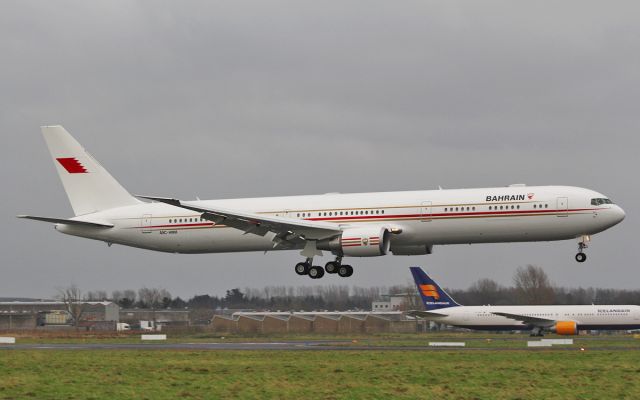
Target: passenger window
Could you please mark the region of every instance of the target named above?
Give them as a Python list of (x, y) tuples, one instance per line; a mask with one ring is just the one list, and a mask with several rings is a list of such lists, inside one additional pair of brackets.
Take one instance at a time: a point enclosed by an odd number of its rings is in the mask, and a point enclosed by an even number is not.
[(492, 210), (492, 206), (489, 206), (489, 210)]
[(381, 214), (384, 214), (384, 210), (381, 210)]
[(533, 206), (534, 210), (536, 208), (536, 204), (534, 204)]

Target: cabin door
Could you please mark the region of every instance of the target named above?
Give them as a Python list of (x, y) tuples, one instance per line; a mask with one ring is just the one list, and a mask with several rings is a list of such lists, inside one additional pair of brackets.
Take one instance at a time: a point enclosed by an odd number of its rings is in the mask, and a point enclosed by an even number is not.
[(152, 218), (152, 214), (144, 214), (141, 220), (141, 225), (142, 233), (151, 233)]
[(560, 217), (564, 217), (568, 216), (568, 198), (566, 197), (558, 197), (557, 200), (557, 208), (558, 214), (556, 215)]
[(428, 222), (432, 220), (432, 202), (430, 201), (425, 201), (421, 203), (420, 212), (420, 217), (422, 222)]

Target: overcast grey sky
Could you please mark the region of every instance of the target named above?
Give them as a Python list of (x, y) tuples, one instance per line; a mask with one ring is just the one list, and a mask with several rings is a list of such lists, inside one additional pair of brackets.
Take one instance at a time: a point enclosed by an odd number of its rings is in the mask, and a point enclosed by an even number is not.
[[(508, 285), (516, 268), (530, 263), (542, 266), (557, 285), (638, 288), (639, 276), (637, 256), (640, 82), (640, 6), (637, 2), (389, 1), (108, 1), (96, 2), (7, 1), (0, 3), (0, 108), (2, 207), (5, 217), (0, 234), (0, 296), (48, 296), (73, 281), (85, 290), (159, 286), (184, 297), (197, 293), (223, 294), (227, 288), (317, 284), (386, 285), (408, 282), (408, 265), (422, 265), (446, 286), (462, 288), (485, 276)], [(577, 185), (603, 192), (624, 208), (628, 216), (622, 224), (594, 237), (586, 264), (575, 263), (576, 242), (508, 244), (436, 247), (433, 256), (354, 259), (355, 275), (347, 280), (330, 275), (317, 282), (294, 274), (293, 265), (301, 257), (295, 252), (193, 255), (172, 255), (116, 246), (58, 234), (51, 225), (15, 219), (21, 213), (66, 217), (73, 215), (40, 134), (39, 125), (62, 123), (130, 192), (187, 198), (223, 198), (344, 192), (499, 186), (515, 183)]]

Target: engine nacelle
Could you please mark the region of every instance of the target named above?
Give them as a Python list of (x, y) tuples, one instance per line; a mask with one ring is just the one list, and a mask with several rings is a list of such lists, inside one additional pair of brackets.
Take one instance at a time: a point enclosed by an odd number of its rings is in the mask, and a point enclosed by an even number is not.
[(578, 330), (577, 325), (575, 321), (558, 321), (554, 327), (550, 330), (560, 335), (578, 335)]
[(321, 250), (328, 250), (335, 254), (347, 256), (360, 257), (368, 257), (385, 255), (389, 252), (390, 244), (390, 237), (391, 233), (388, 228), (378, 226), (362, 227), (354, 228), (345, 230), (340, 237), (328, 240), (322, 240), (317, 243), (317, 248)]

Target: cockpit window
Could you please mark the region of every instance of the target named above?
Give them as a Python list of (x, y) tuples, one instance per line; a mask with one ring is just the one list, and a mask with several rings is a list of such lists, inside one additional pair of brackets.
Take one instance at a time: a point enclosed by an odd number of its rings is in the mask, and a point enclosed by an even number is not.
[(591, 205), (598, 206), (598, 205), (607, 204), (613, 204), (613, 203), (610, 199), (606, 198), (593, 198), (595, 199), (591, 199)]

